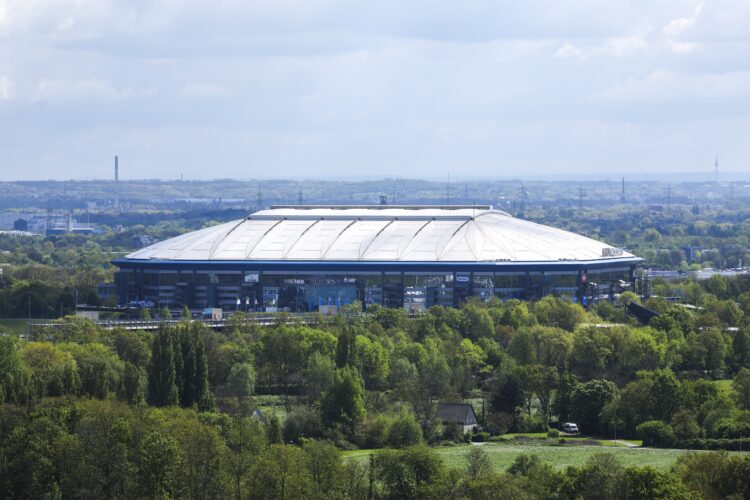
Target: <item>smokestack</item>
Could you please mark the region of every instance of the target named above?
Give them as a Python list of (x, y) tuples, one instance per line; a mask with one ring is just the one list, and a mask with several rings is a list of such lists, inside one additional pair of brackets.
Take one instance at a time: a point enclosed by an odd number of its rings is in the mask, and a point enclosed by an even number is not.
[(114, 197), (114, 201), (115, 209), (119, 211), (120, 210), (119, 189), (119, 164), (118, 157), (117, 154), (114, 158), (115, 176)]

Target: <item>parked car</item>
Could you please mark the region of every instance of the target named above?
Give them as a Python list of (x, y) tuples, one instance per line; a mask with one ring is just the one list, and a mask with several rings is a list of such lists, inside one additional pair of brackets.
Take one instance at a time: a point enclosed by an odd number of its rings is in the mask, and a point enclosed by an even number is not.
[(567, 422), (562, 425), (562, 430), (567, 433), (575, 434), (579, 432), (577, 425), (577, 424), (569, 422)]

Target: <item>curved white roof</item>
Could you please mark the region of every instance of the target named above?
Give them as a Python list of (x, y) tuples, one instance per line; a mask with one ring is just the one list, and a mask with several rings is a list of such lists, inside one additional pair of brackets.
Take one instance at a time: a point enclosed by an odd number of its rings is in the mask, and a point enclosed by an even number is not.
[(288, 206), (259, 211), (243, 219), (192, 232), (164, 241), (127, 255), (126, 259), (181, 261), (394, 261), (417, 262), (544, 262), (636, 259), (633, 255), (592, 239), (569, 232), (512, 217), (489, 206), (475, 207), (402, 207), (374, 206), (306, 207)]

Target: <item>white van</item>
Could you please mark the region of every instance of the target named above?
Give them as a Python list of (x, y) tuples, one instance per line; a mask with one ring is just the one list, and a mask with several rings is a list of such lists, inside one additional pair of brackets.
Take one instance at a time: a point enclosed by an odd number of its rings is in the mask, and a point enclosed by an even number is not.
[(575, 423), (567, 422), (562, 425), (562, 430), (567, 433), (570, 433), (575, 434), (579, 432), (577, 425)]

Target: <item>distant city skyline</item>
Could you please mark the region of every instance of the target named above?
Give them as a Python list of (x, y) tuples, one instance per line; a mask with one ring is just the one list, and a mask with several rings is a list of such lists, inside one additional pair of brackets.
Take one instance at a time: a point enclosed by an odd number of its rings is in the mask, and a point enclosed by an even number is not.
[(698, 180), (713, 180), (715, 155), (719, 153), (719, 181), (750, 177), (750, 2), (677, 0), (623, 2), (611, 0), (464, 2), (351, 2), (316, 0), (190, 2), (90, 0), (66, 3), (53, 0), (0, 0), (0, 181), (57, 179), (114, 178), (114, 155), (120, 156), (120, 179), (307, 178), (358, 179), (396, 177), (429, 179), (516, 178), (666, 178), (676, 172)]

